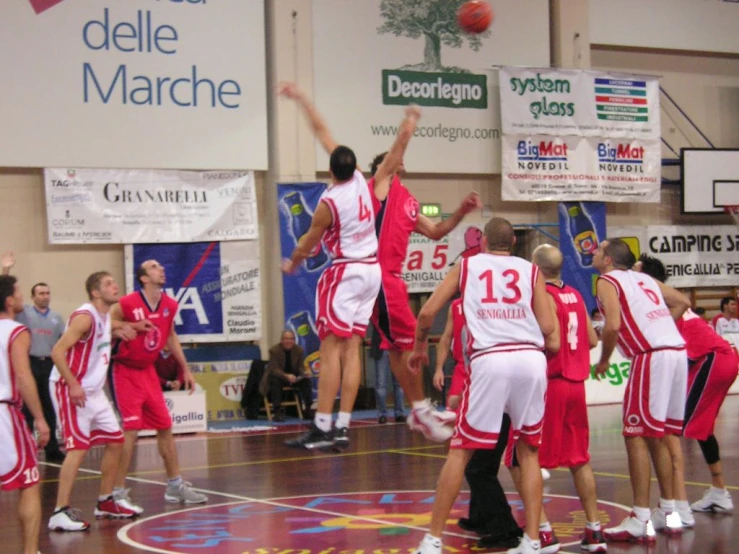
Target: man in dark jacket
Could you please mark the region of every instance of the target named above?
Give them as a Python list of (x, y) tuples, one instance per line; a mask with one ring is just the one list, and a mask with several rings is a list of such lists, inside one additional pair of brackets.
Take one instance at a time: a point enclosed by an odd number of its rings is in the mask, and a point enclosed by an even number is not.
[(269, 398), (274, 410), (274, 421), (284, 421), (284, 414), (281, 408), (282, 397), (283, 393), (282, 388), (286, 386), (291, 386), (299, 392), (303, 405), (303, 417), (311, 420), (313, 416), (310, 409), (312, 402), (312, 388), (310, 376), (306, 374), (304, 365), (305, 359), (304, 351), (300, 346), (295, 344), (295, 334), (288, 329), (282, 332), (281, 342), (269, 349), (269, 359), (266, 369), (259, 386), (260, 393), (264, 396)]

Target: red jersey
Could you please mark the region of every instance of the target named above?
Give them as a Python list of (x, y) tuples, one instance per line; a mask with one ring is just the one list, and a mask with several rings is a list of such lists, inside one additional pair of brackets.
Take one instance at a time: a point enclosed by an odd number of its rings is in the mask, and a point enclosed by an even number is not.
[(559, 322), (561, 347), (557, 353), (546, 352), (547, 360), (547, 373), (549, 378), (560, 376), (572, 381), (579, 382), (584, 381), (588, 378), (590, 371), (590, 348), (587, 327), (587, 313), (585, 303), (577, 290), (562, 283), (558, 285), (547, 282), (546, 287), (548, 293), (553, 297)]
[(128, 341), (121, 341), (114, 359), (127, 367), (138, 368), (146, 368), (153, 365), (167, 342), (174, 325), (174, 320), (178, 310), (178, 302), (163, 292), (157, 307), (150, 307), (143, 293), (139, 291), (123, 296), (119, 301), (125, 322), (134, 322), (148, 319), (155, 326), (146, 333), (138, 333), (135, 339)]
[[(410, 236), (417, 224), (419, 211), (419, 203), (415, 198), (401, 182), (397, 175), (393, 175), (388, 195), (383, 203), (372, 193), (373, 206), (376, 218), (376, 228), (378, 239), (378, 258), (383, 273), (401, 274), (403, 264), (406, 257)], [(374, 191), (375, 178), (371, 178), (368, 184), (371, 190)]]
[(455, 300), (451, 303), (450, 310), (452, 310), (453, 338), (452, 341), (452, 353), (456, 364), (465, 364), (465, 355), (464, 357), (465, 348), (463, 336), (463, 332), (465, 325), (462, 302), (461, 298)]
[(691, 360), (697, 360), (712, 352), (723, 353), (732, 353), (733, 350), (730, 344), (713, 330), (710, 325), (699, 316), (689, 309), (680, 320), (676, 322), (678, 329), (686, 343), (686, 347), (688, 356)]

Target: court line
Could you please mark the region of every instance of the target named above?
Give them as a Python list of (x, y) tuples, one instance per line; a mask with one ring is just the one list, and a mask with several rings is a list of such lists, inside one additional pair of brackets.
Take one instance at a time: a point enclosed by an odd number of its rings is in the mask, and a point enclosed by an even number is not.
[[(151, 552), (163, 554), (173, 554), (174, 551), (161, 549), (151, 546), (142, 544), (132, 539), (128, 535), (129, 530), (145, 522), (184, 513), (212, 508), (242, 504), (246, 502), (253, 503), (259, 503), (273, 506), (305, 511), (342, 518), (347, 518), (387, 526), (400, 527), (424, 532), (428, 532), (427, 528), (351, 514), (293, 505), (279, 502), (281, 500), (292, 500), (304, 498), (316, 498), (323, 494), (309, 494), (293, 496), (278, 497), (264, 500), (215, 491), (210, 491), (203, 489), (194, 489), (201, 492), (235, 498), (240, 498), (242, 501), (220, 503), (211, 505), (192, 507), (136, 519), (118, 530), (117, 537), (120, 541), (129, 546)], [(324, 493), (323, 496), (345, 496), (361, 494), (393, 494), (414, 493), (435, 494), (435, 491), (427, 490), (395, 490), (393, 491), (376, 491)], [(473, 535), (444, 531), (443, 535), (475, 540), (480, 537)], [(623, 505), (612, 502), (599, 500), (599, 503), (609, 505), (620, 509), (627, 513), (632, 509)], [(567, 495), (545, 494), (546, 497), (571, 499), (577, 501), (577, 497)], [(562, 543), (561, 548), (580, 544), (580, 540), (567, 543)], [(165, 484), (141, 479), (133, 479), (139, 481), (151, 482), (155, 484)]]

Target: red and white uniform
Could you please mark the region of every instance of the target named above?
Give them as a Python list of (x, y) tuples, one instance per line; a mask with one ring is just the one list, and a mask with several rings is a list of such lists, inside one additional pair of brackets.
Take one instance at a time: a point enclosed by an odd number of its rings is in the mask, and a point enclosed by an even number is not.
[(377, 258), (378, 241), (375, 232), (375, 214), (372, 208), (372, 200), (367, 182), (359, 171), (355, 171), (353, 178), (348, 182), (332, 186), (323, 193), (319, 201), (328, 205), (332, 215), (332, 224), (325, 232), (323, 240), (333, 260), (332, 265), (324, 271), (318, 283), (316, 295), (317, 316), (316, 323), (319, 336), (322, 340), (330, 333), (346, 339), (354, 334), (365, 336), (372, 311), (380, 286), (380, 268)]
[(718, 334), (729, 342), (736, 351), (739, 352), (739, 319), (735, 318), (728, 319), (722, 314), (718, 314), (712, 321), (713, 327)]
[(452, 353), (455, 365), (449, 390), (447, 396), (457, 396), (462, 394), (467, 373), (467, 365), (465, 353), (466, 345), (466, 336), (464, 316), (462, 304), (462, 298), (452, 301), (450, 308), (452, 315), (453, 334), (452, 343)]
[(462, 260), (460, 282), (463, 311), (468, 335), (467, 343), (470, 360), (469, 372), (460, 404), (460, 413), (451, 442), (451, 448), (486, 449), (494, 448), (498, 440), (503, 413), (509, 413), (514, 435), (535, 447), (540, 444), (547, 381), (546, 376), (546, 359), (543, 353), (544, 339), (533, 310), (534, 289), (538, 274), (538, 268), (526, 260), (510, 256), (498, 256), (484, 253)]
[(67, 363), (71, 372), (80, 383), (86, 394), (85, 407), (75, 406), (70, 400), (68, 387), (55, 366), (50, 377), (50, 394), (62, 431), (64, 443), (67, 450), (88, 450), (92, 445), (123, 441), (123, 435), (115, 413), (104, 391), (111, 351), (111, 328), (109, 316), (100, 314), (92, 304), (86, 303), (76, 310), (69, 318), (68, 326), (76, 317), (87, 316), (92, 322), (88, 334), (78, 341), (67, 353)]
[(119, 301), (124, 321), (134, 322), (148, 319), (155, 327), (144, 333), (139, 333), (135, 339), (128, 341), (121, 341), (114, 356), (113, 377), (113, 386), (114, 398), (121, 417), (124, 431), (148, 429), (161, 430), (172, 428), (171, 417), (165, 403), (154, 364), (168, 340), (173, 328), (178, 306), (176, 301), (163, 292), (157, 306), (150, 306), (141, 291), (125, 295)]
[[(402, 276), (402, 269), (406, 256), (411, 234), (417, 225), (419, 212), (419, 203), (395, 174), (392, 179), (388, 195), (382, 203), (372, 193), (373, 205), (377, 220), (378, 256), (382, 272), (382, 285), (372, 317), (373, 324), (380, 332), (382, 336), (381, 349), (412, 350), (415, 336), (416, 319), (410, 308), (407, 288)], [(368, 182), (370, 187), (374, 191), (374, 178)]]
[(0, 324), (0, 448), (3, 452), (0, 456), (0, 490), (11, 490), (29, 487), (39, 482), (39, 474), (36, 455), (36, 446), (21, 411), (22, 403), (10, 357), (11, 345), (17, 337), (28, 330), (25, 326), (10, 319), (1, 319)]
[(587, 307), (578, 291), (560, 282), (560, 284), (547, 283), (547, 292), (554, 298), (560, 331), (560, 350), (555, 354), (546, 352), (548, 383), (541, 447), (539, 453), (540, 465), (545, 468), (574, 467), (587, 463), (590, 459), (589, 452), (589, 430), (585, 388), (585, 382), (590, 372), (590, 348), (587, 327)]
[(687, 389), (687, 356), (685, 350), (685, 342), (680, 334), (655, 280), (642, 273), (623, 270), (614, 270), (598, 278), (613, 285), (618, 295), (620, 306), (621, 325), (619, 333), (618, 346), (623, 356), (632, 359), (632, 366), (624, 397), (623, 414), (624, 435), (660, 437), (667, 433), (680, 435), (682, 431)]
[(688, 388), (684, 428), (683, 433), (686, 437), (705, 441), (713, 432), (715, 421), (722, 404), (739, 371), (739, 358), (730, 344), (713, 330), (710, 325), (689, 309), (677, 323), (678, 329), (685, 340), (689, 359)]

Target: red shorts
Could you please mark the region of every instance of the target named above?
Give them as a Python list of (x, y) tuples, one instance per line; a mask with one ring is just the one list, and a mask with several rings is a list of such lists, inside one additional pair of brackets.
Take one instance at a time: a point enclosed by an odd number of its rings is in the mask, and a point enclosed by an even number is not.
[(623, 411), (623, 436), (663, 437), (665, 433), (676, 435), (682, 434), (687, 388), (687, 356), (685, 350), (664, 349), (648, 352), (634, 356), (630, 373), (624, 396)]
[(733, 352), (729, 353), (718, 352), (709, 354), (702, 358), (690, 364), (688, 379), (688, 395), (686, 403), (685, 423), (683, 433), (685, 437), (700, 440), (706, 440), (713, 432), (715, 421), (719, 410), (729, 390), (737, 376), (739, 360)]
[(117, 417), (103, 390), (93, 391), (87, 391), (85, 406), (79, 407), (73, 404), (69, 397), (69, 389), (65, 382), (59, 381), (50, 383), (50, 390), (52, 402), (61, 428), (64, 445), (67, 450), (88, 450), (92, 445), (114, 443), (122, 443), (124, 439)]
[(36, 445), (26, 423), (20, 408), (14, 404), (0, 403), (0, 448), (3, 452), (0, 456), (0, 489), (5, 490), (21, 489), (30, 487), (38, 483), (40, 479), (36, 455)]
[(150, 366), (143, 369), (134, 369), (115, 362), (113, 368), (113, 391), (116, 404), (121, 417), (123, 431), (137, 431), (146, 429), (163, 430), (172, 428), (172, 422), (154, 366)]
[(324, 271), (319, 280), (316, 293), (316, 305), (317, 309), (316, 326), (319, 337), (322, 341), (330, 333), (342, 338), (348, 338), (355, 334), (364, 338), (380, 287), (380, 263), (359, 261), (341, 262), (335, 261), (332, 265)]
[(560, 467), (576, 467), (589, 462), (589, 434), (588, 417), (584, 382), (571, 381), (564, 378), (549, 378), (548, 384), (541, 446), (539, 452), (539, 459), (541, 467), (549, 469)]
[(380, 333), (382, 338), (381, 349), (386, 350), (412, 351), (415, 338), (416, 319), (410, 308), (407, 288), (402, 276), (384, 272), (382, 272), (382, 284), (372, 316), (373, 325)]
[(459, 363), (455, 365), (452, 376), (449, 390), (446, 397), (461, 395), (463, 391), (465, 382), (467, 375), (467, 371), (464, 364)]
[(459, 414), (449, 448), (468, 449), (494, 449), (497, 443), (504, 412), (509, 414), (513, 431), (510, 435), (517, 441), (519, 437), (533, 447), (540, 447), (547, 383), (546, 374), (546, 359), (542, 351), (535, 350), (520, 350), (512, 352), (492, 352), (472, 357), (460, 404)]

